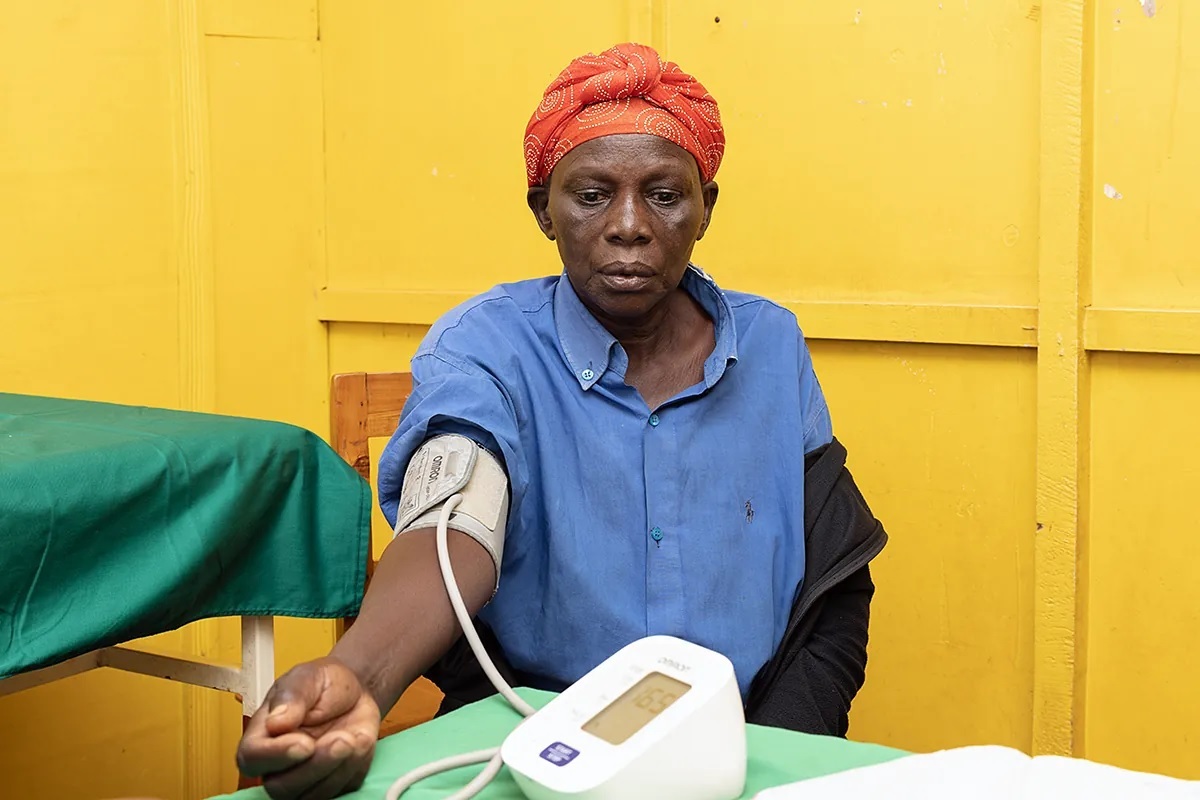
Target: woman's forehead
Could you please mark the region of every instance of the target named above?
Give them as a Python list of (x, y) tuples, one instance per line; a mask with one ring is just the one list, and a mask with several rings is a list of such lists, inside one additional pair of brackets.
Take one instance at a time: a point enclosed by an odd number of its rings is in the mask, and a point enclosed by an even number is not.
[(562, 179), (600, 172), (630, 176), (668, 173), (699, 177), (699, 168), (693, 156), (685, 149), (664, 138), (648, 134), (619, 134), (597, 138), (579, 145), (566, 154), (556, 166), (552, 174)]

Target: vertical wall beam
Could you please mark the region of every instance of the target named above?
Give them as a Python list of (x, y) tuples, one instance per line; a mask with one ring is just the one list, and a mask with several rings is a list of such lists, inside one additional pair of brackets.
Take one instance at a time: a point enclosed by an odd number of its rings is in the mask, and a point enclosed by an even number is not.
[(665, 58), (670, 58), (667, 54), (667, 24), (668, 14), (667, 5), (670, 0), (628, 0), (629, 41), (650, 46), (659, 51)]
[(176, 129), (177, 245), (181, 406), (189, 410), (212, 411), (215, 401), (215, 354), (213, 272), (211, 258), (211, 229), (209, 223), (209, 165), (206, 91), (203, 72), (202, 37), (198, 22), (198, 0), (173, 0), (171, 7), (177, 53), (177, 74), (175, 82)]
[(1075, 732), (1078, 576), (1080, 497), (1083, 457), (1081, 414), (1086, 363), (1082, 345), (1081, 214), (1083, 150), (1085, 0), (1057, 0), (1042, 4), (1040, 154), (1038, 387), (1037, 396), (1037, 526), (1035, 546), (1033, 749), (1035, 753), (1071, 754)]
[[(208, 110), (198, 0), (168, 0), (176, 67), (173, 83), (176, 153), (176, 260), (178, 280), (179, 370), (180, 406), (186, 410), (211, 411), (215, 408), (215, 317), (209, 198)], [(182, 778), (183, 797), (204, 797), (220, 790), (218, 703), (216, 692), (188, 685), (182, 689), (184, 728)], [(214, 619), (191, 624), (184, 632), (184, 646), (191, 655), (213, 657), (218, 646), (218, 624)]]

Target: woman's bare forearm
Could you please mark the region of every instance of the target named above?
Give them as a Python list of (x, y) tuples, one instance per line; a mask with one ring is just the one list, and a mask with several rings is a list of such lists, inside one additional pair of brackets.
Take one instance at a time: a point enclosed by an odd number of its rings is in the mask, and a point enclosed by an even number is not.
[[(350, 667), (378, 704), (381, 714), (386, 714), (407, 688), (443, 655), (462, 633), (445, 590), (437, 558), (435, 529), (408, 532), (392, 541), (377, 564), (357, 619), (335, 646), (330, 655)], [(490, 556), (482, 546), (467, 535), (451, 530), (448, 541), (451, 563), (467, 609), (473, 617), (486, 603), (495, 584), (495, 569)]]

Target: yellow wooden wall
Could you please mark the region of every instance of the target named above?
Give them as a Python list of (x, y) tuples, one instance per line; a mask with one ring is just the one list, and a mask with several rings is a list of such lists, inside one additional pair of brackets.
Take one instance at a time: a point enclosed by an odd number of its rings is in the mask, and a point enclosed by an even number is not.
[[(206, 409), (286, 420), (325, 432), (327, 378), (333, 371), (403, 369), (429, 323), (452, 304), (495, 283), (558, 269), (523, 205), (521, 131), (541, 90), (570, 56), (630, 39), (651, 43), (701, 77), (722, 104), (730, 142), (714, 226), (695, 257), (725, 285), (769, 294), (796, 311), (806, 332), (852, 468), (893, 539), (879, 563), (868, 684), (855, 706), (851, 736), (919, 750), (987, 741), (1200, 778), (1200, 688), (1189, 667), (1200, 654), (1200, 549), (1190, 532), (1200, 436), (1200, 265), (1190, 239), (1200, 208), (1200, 28), (1184, 28), (1187, 0), (860, 0), (820, 4), (759, 0), (613, 0), (594, 4), (276, 0), (170, 0), (162, 4), (0, 0), (0, 332), (0, 389)], [(130, 676), (93, 674), (0, 701), (0, 776), (25, 799), (148, 793), (188, 799), (228, 788), (238, 712), (234, 701)], [(150, 646), (234, 654), (237, 633), (224, 621), (157, 638)], [(325, 651), (332, 637), (327, 623), (283, 623), (280, 667)]]
[[(316, 313), (315, 291), (324, 281), (322, 83), (315, 2), (223, 2), (112, 0), (92, 2), (0, 0), (0, 342), (0, 390), (207, 410), (284, 420), (324, 432), (327, 426), (326, 333)], [(232, 697), (137, 676), (96, 672), (0, 700), (0, 796), (36, 800), (151, 795), (168, 800), (205, 797), (236, 785), (232, 752), (240, 731), (240, 705)], [(238, 650), (237, 624), (221, 620), (155, 638), (147, 647), (235, 658)], [(333, 639), (330, 623), (283, 619), (276, 627), (282, 665), (326, 653)]]

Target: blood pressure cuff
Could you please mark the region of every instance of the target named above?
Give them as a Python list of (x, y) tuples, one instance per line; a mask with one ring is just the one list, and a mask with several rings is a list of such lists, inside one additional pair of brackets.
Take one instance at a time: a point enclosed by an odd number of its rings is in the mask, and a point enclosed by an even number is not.
[(442, 434), (430, 438), (419, 447), (410, 460), (405, 474), (398, 510), (395, 531), (397, 536), (409, 531), (436, 527), (448, 500), (457, 493), (462, 500), (451, 514), (446, 527), (465, 533), (486, 549), (493, 560), (497, 582), (492, 594), (498, 588), (509, 502), (507, 478), (503, 467), (496, 457), (472, 439), (456, 434)]

